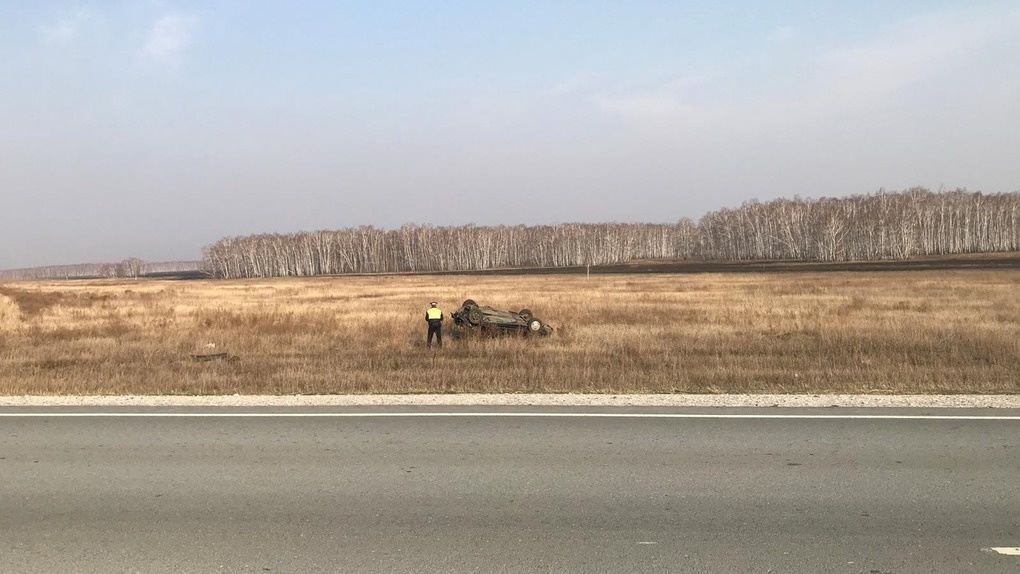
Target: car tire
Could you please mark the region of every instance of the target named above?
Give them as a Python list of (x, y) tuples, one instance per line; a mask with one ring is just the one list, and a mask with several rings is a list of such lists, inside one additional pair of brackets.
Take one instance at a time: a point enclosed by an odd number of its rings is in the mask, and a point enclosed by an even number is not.
[(518, 314), (526, 323), (530, 323), (534, 316), (531, 310), (527, 309), (523, 309), (518, 312)]

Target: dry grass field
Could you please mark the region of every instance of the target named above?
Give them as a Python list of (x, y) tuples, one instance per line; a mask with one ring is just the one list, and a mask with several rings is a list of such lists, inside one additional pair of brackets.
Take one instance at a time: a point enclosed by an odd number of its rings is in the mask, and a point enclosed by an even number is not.
[[(236, 281), (116, 280), (0, 283), (0, 394), (265, 394), (527, 392), (636, 393), (642, 392), (897, 393), (1020, 393), (1020, 269), (961, 269), (912, 271), (685, 274), (541, 275), (360, 276)], [(435, 298), (448, 315), (466, 298), (508, 309), (529, 308), (557, 329), (551, 337), (475, 337), (453, 340), (448, 320), (445, 349), (425, 349), (424, 308)], [(192, 353), (227, 352), (231, 360), (194, 361)]]

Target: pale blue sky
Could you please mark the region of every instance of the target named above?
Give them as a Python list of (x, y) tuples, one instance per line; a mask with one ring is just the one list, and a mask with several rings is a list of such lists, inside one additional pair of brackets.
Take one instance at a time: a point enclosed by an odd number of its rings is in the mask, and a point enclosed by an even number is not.
[(537, 224), (580, 221), (671, 222), (756, 198), (841, 196), (922, 185), (996, 192), (1020, 190), (1020, 3), (935, 1), (456, 2), (42, 1), (0, 1), (0, 268), (141, 258), (150, 261), (200, 258), (202, 247), (224, 236), (362, 226)]

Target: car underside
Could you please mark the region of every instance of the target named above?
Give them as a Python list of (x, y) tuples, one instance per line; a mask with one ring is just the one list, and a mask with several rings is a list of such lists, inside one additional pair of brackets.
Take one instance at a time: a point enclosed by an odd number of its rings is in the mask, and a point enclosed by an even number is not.
[(554, 329), (536, 316), (528, 308), (517, 311), (502, 310), (489, 306), (479, 306), (474, 300), (468, 299), (452, 314), (454, 324), (461, 327), (478, 329), (483, 331), (520, 333), (526, 335), (534, 334), (541, 335), (550, 335)]

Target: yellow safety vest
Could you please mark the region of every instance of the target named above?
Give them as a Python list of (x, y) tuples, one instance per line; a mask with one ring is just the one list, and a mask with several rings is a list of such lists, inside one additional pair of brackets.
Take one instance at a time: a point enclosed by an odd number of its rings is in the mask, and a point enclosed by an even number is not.
[(426, 315), (429, 320), (436, 319), (442, 319), (442, 310), (436, 307), (431, 307), (427, 310)]

